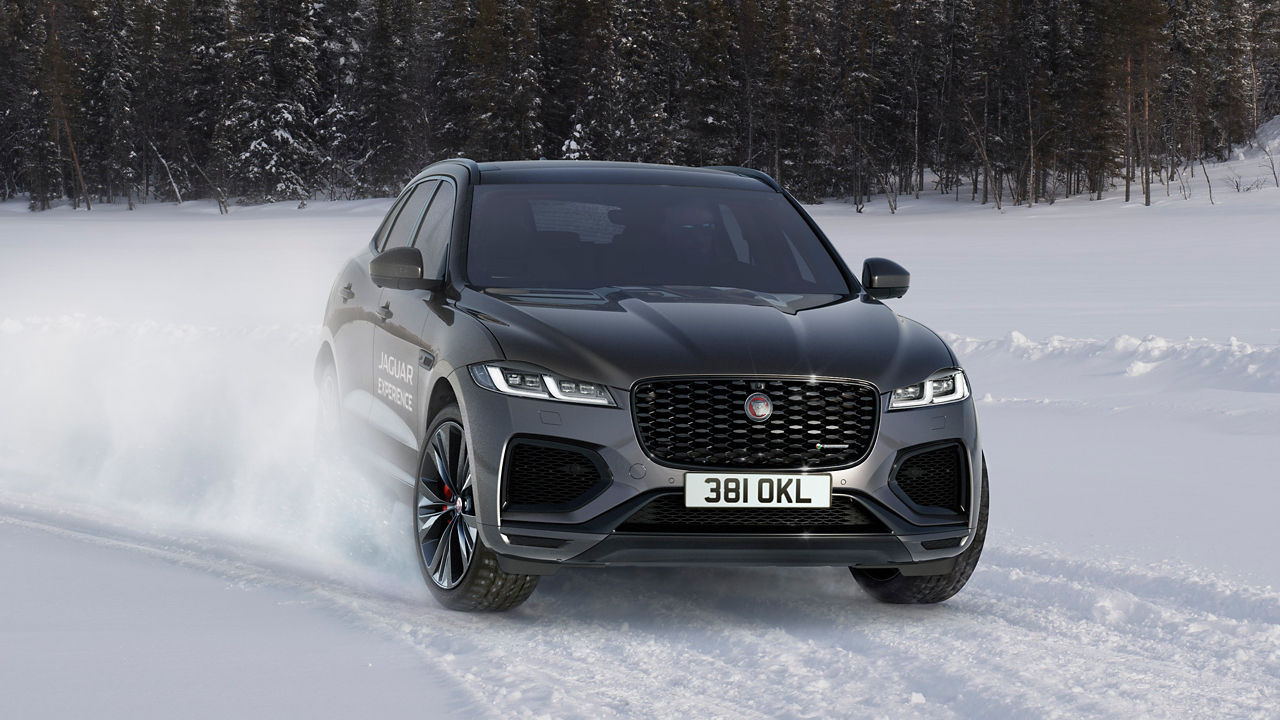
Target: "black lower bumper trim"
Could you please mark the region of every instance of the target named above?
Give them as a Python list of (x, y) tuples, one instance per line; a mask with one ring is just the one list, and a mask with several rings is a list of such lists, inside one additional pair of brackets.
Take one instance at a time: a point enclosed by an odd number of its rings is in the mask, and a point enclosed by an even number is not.
[(715, 566), (763, 567), (772, 566), (854, 567), (869, 569), (898, 569), (906, 576), (945, 574), (953, 569), (955, 557), (917, 563), (900, 539), (892, 535), (856, 536), (806, 536), (802, 535), (742, 536), (662, 535), (617, 533), (606, 538), (577, 556), (561, 562), (529, 559), (498, 555), (499, 564), (505, 572), (536, 575), (552, 575), (561, 567), (656, 566), (662, 567)]
[(606, 538), (588, 550), (563, 564), (573, 566), (624, 565), (675, 566), (707, 565), (716, 566), (825, 566), (894, 565), (911, 563), (913, 558), (900, 540), (892, 536), (830, 536), (784, 535), (758, 536), (657, 535), (617, 533)]

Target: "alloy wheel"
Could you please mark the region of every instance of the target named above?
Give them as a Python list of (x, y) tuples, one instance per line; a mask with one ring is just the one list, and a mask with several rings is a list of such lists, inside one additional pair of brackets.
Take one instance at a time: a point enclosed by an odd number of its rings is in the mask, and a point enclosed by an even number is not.
[(452, 589), (460, 583), (470, 566), (476, 548), (477, 528), (474, 507), (471, 464), (463, 430), (459, 423), (449, 420), (439, 425), (431, 436), (427, 450), (424, 454), (417, 484), (416, 527), (422, 559), (434, 583), (442, 589)]

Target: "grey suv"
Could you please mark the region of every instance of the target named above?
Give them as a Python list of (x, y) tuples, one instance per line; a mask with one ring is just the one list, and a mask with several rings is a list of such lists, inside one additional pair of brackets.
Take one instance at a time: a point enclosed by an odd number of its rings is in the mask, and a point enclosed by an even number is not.
[(930, 604), (952, 597), (968, 580), (981, 553), (987, 521), (987, 475), (968, 381), (948, 346), (927, 328), (888, 309), (881, 301), (905, 294), (910, 276), (893, 261), (868, 258), (859, 283), (803, 208), (770, 177), (755, 170), (585, 162), (475, 162), (456, 158), (429, 166), (404, 189), (366, 248), (347, 263), (331, 289), (316, 368), (322, 426), (402, 485), (412, 504), (416, 550), (426, 583), (444, 606), (461, 610), (504, 610), (525, 601), (541, 576), (561, 568), (630, 565), (731, 565), (848, 566), (859, 585), (880, 601)]

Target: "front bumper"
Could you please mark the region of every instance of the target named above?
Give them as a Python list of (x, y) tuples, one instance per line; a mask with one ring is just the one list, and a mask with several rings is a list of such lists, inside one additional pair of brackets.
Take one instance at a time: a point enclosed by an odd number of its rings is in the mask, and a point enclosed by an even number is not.
[[(658, 495), (682, 492), (685, 471), (664, 466), (646, 455), (637, 441), (627, 392), (614, 390), (617, 408), (579, 405), (502, 395), (477, 387), (467, 376), (455, 376), (472, 454), (479, 530), (484, 543), (496, 552), (505, 569), (512, 572), (548, 573), (561, 566), (655, 565), (767, 565), (888, 567), (945, 572), (951, 560), (969, 546), (976, 523), (981, 489), (982, 454), (973, 399), (947, 405), (887, 412), (887, 396), (882, 396), (878, 435), (868, 456), (856, 466), (831, 471), (833, 494), (849, 494), (881, 522), (886, 531), (850, 534), (725, 533), (636, 533), (616, 529), (634, 512)], [(503, 463), (508, 443), (514, 436), (555, 438), (593, 446), (606, 464), (612, 482), (589, 502), (568, 512), (512, 512), (501, 507)], [(942, 440), (961, 443), (966, 462), (962, 472), (968, 486), (967, 517), (925, 515), (902, 500), (889, 485), (892, 470), (901, 450)]]

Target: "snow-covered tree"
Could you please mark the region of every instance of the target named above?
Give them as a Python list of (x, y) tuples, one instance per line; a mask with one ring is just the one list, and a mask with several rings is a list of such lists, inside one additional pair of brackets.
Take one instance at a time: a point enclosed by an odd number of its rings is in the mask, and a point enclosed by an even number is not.
[(361, 172), (364, 166), (364, 134), (361, 119), (362, 85), (368, 23), (361, 0), (320, 0), (311, 7), (313, 21), (317, 34), (317, 59), (316, 66), (318, 99), (315, 134), (320, 155), (319, 177), (330, 198), (335, 199), (358, 192), (363, 186)]
[(90, 71), (85, 92), (85, 141), (82, 161), (96, 192), (109, 203), (123, 195), (132, 210), (138, 190), (140, 155), (137, 110), (135, 106), (137, 55), (135, 43), (137, 34), (130, 8), (124, 0), (95, 0), (90, 11), (91, 23), (87, 28)]
[(28, 191), (38, 209), (56, 198), (238, 196), (248, 201), (390, 194), (433, 159), (467, 154), (478, 159), (562, 157), (704, 164), (739, 163), (768, 170), (806, 199), (838, 194), (864, 203), (875, 193), (968, 192), (973, 200), (1034, 204), (1077, 193), (1103, 194), (1117, 177), (1144, 190), (1205, 155), (1222, 155), (1280, 109), (1280, 4), (1273, 0), (700, 0), (307, 0), (0, 0), (0, 197)]
[(317, 187), (322, 155), (313, 136), (316, 125), (313, 112), (317, 105), (316, 58), (316, 35), (308, 6), (287, 0), (249, 0), (240, 19), (240, 34), (231, 43), (235, 66), (231, 91), (237, 99), (220, 125), (231, 145), (233, 172), (242, 194), (252, 201), (307, 200)]
[(409, 0), (376, 0), (373, 5), (369, 32), (361, 68), (362, 86), (352, 139), (355, 147), (359, 148), (356, 192), (360, 195), (388, 195), (397, 193), (410, 178), (429, 162), (427, 117), (440, 101), (429, 96), (428, 80), (435, 57), (432, 39), (422, 37), (429, 30), (420, 23), (415, 4)]

